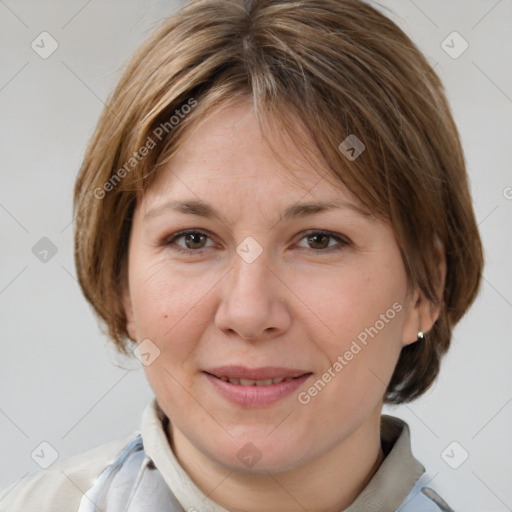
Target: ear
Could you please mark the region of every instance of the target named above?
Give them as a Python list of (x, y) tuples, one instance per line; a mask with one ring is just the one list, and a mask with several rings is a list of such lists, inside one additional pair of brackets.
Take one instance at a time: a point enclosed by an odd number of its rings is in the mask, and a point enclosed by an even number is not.
[(443, 246), (437, 235), (434, 240), (434, 245), (435, 255), (437, 259), (437, 272), (436, 295), (440, 298), (439, 305), (435, 305), (427, 299), (421, 290), (416, 289), (412, 295), (403, 332), (403, 337), (402, 342), (404, 346), (409, 345), (417, 341), (419, 332), (428, 333), (432, 328), (439, 317), (442, 306), (442, 300), (446, 278), (447, 268), (445, 251)]

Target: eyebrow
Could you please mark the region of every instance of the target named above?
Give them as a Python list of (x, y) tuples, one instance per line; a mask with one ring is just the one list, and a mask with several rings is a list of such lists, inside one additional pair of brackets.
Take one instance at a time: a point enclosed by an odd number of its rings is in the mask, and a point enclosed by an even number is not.
[[(226, 224), (227, 222), (223, 215), (212, 206), (202, 200), (192, 199), (186, 200), (175, 200), (167, 202), (148, 211), (144, 216), (144, 220), (157, 216), (169, 210), (184, 214), (194, 215), (209, 218), (216, 219)], [(279, 217), (279, 221), (287, 220), (293, 218), (299, 218), (318, 213), (335, 209), (350, 209), (361, 215), (367, 217), (372, 216), (370, 212), (362, 207), (345, 201), (331, 201), (327, 202), (311, 202), (296, 204), (287, 207)]]

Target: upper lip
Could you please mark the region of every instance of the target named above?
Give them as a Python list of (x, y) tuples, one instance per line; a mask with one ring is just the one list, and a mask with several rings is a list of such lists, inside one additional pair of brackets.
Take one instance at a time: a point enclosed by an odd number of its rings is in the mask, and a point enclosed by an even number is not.
[(230, 379), (235, 379), (260, 380), (292, 377), (297, 377), (311, 373), (305, 370), (279, 367), (267, 367), (253, 368), (253, 369), (241, 366), (222, 366), (204, 370), (207, 373), (219, 377), (226, 377)]

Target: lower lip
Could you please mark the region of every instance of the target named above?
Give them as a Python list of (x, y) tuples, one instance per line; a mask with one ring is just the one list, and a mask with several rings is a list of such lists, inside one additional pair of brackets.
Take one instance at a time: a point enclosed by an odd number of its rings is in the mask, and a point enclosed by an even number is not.
[(264, 386), (258, 386), (254, 385), (250, 386), (238, 385), (220, 379), (209, 374), (205, 373), (206, 376), (215, 388), (226, 398), (237, 405), (249, 408), (265, 406), (273, 404), (283, 399), (291, 394), (299, 388), (312, 374), (306, 374), (288, 381)]

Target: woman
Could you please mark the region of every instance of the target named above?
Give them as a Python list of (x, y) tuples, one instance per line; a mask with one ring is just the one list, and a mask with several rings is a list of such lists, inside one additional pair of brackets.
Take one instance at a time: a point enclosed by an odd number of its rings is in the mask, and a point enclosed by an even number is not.
[(459, 138), (438, 78), (411, 41), (394, 23), (361, 0), (304, 0), (290, 1), (194, 0), (165, 21), (135, 53), (102, 114), (88, 148), (75, 187), (77, 273), (83, 291), (121, 352), (132, 353), (141, 361), (155, 396), (145, 411), (140, 432), (56, 464), (8, 495), (2, 510), (207, 511), (452, 511), (429, 484), (425, 468), (412, 456), (408, 425), (381, 412), (384, 403), (403, 403), (421, 396), (436, 378), (454, 326), (474, 300), (480, 282), (482, 255)]

